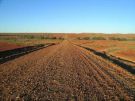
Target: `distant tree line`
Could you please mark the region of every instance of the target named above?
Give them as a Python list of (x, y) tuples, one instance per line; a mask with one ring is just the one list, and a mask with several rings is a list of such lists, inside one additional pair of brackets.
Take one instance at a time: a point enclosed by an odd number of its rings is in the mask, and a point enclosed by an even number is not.
[(57, 39), (64, 40), (64, 38), (60, 37), (50, 36), (38, 35), (25, 35), (21, 36), (21, 38), (28, 39)]
[(96, 36), (94, 37), (77, 37), (78, 40), (111, 40), (124, 41), (135, 41), (135, 38), (127, 38), (113, 37), (104, 37), (100, 36)]

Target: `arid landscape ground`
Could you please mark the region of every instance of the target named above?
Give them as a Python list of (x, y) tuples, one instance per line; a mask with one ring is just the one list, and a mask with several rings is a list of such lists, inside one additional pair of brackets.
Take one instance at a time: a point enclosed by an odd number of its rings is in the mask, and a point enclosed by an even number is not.
[[(119, 34), (112, 35), (100, 34), (49, 34), (45, 35), (39, 34), (29, 35), (0, 35), (0, 62), (0, 80), (0, 100), (3, 101), (134, 101), (135, 99), (135, 34), (132, 35), (130, 34), (123, 35)], [(23, 48), (26, 47), (30, 47), (30, 46), (35, 48)], [(7, 54), (9, 52), (12, 54)], [(17, 53), (17, 55), (13, 55)], [(22, 55), (18, 54), (22, 53)]]

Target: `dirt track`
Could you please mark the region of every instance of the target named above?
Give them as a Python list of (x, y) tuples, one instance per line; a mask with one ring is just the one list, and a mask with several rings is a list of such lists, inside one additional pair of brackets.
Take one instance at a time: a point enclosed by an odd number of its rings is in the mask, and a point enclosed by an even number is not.
[(121, 68), (116, 66), (108, 61), (104, 60), (101, 58), (91, 53), (87, 50), (80, 47), (74, 45), (68, 41), (61, 42), (61, 44), (42, 49), (29, 54), (8, 62), (0, 65), (0, 90), (1, 100), (17, 99), (27, 101), (33, 100), (42, 101), (46, 101), (44, 100), (51, 101), (92, 101), (113, 100), (117, 101), (125, 99), (130, 101), (135, 100), (135, 76), (127, 72)]

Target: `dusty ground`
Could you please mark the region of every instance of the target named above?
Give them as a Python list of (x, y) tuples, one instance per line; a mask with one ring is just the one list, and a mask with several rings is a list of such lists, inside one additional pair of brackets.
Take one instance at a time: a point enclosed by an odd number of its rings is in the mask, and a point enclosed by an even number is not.
[(18, 48), (22, 48), (23, 46), (18, 45), (11, 43), (5, 42), (1, 42), (0, 40), (0, 51), (3, 51), (10, 50)]
[(110, 54), (114, 56), (119, 57), (123, 59), (129, 60), (130, 61), (134, 61), (135, 63), (135, 41), (123, 41), (107, 40), (94, 40), (96, 41), (90, 40), (74, 40), (74, 43), (80, 45), (91, 48), (98, 51), (103, 52), (107, 52), (105, 53)]
[(11, 99), (21, 100), (28, 101), (32, 100), (43, 101), (100, 101), (107, 100), (105, 101), (112, 100), (117, 101), (122, 100), (131, 101), (135, 100), (135, 76), (127, 72), (121, 68), (99, 57), (84, 49), (74, 45), (68, 41), (63, 41), (62, 43), (57, 45), (51, 46), (47, 48), (42, 49), (16, 59), (5, 63), (0, 65), (0, 99), (5, 101)]

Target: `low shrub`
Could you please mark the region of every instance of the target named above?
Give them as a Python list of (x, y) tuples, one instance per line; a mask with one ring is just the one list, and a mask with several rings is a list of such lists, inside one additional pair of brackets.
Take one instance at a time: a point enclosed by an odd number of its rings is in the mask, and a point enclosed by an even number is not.
[(127, 41), (129, 39), (123, 38), (111, 37), (109, 37), (109, 40), (114, 40), (123, 41)]
[(106, 40), (106, 38), (102, 37), (92, 37), (91, 40)]
[(85, 37), (81, 39), (87, 40), (91, 40), (90, 39), (89, 37)]
[(36, 37), (33, 35), (23, 35), (22, 37), (26, 39), (34, 39)]
[(81, 40), (81, 38), (79, 37), (76, 38), (79, 40)]

